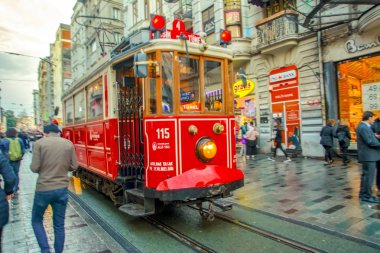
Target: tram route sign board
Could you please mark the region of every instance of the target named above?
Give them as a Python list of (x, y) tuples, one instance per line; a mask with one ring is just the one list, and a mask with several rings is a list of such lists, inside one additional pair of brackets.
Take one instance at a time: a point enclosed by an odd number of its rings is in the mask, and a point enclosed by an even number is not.
[(362, 96), (363, 110), (366, 111), (375, 111), (380, 110), (380, 82), (364, 84), (362, 84)]

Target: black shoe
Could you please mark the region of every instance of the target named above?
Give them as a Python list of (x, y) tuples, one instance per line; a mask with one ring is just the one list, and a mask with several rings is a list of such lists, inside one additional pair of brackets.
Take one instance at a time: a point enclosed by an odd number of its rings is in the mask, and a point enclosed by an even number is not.
[(361, 198), (360, 200), (364, 202), (373, 203), (380, 203), (380, 202), (376, 197), (372, 196), (373, 197), (365, 198)]

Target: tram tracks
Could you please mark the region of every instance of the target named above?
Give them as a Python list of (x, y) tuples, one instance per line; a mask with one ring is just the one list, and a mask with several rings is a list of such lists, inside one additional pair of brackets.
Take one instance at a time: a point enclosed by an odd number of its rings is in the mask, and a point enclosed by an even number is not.
[[(318, 253), (325, 253), (326, 251), (321, 250), (293, 240), (274, 233), (263, 229), (253, 225), (245, 223), (236, 219), (220, 213), (215, 212), (214, 214), (215, 218), (219, 219), (225, 222), (232, 224), (249, 231), (254, 233), (285, 245), (303, 252)], [(189, 205), (188, 207), (195, 210), (200, 211), (201, 211), (201, 209), (197, 207)], [(203, 211), (206, 212), (208, 211)]]

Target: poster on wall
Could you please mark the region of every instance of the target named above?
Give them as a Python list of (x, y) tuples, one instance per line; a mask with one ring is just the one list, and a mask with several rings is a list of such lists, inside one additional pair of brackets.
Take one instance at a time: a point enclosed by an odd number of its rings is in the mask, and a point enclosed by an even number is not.
[(376, 111), (380, 110), (380, 82), (364, 84), (362, 84), (362, 95), (363, 111)]

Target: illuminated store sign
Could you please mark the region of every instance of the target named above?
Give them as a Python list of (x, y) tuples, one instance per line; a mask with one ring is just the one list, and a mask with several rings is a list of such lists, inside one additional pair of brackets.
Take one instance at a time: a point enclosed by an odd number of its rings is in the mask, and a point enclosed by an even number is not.
[(247, 80), (247, 83), (245, 87), (244, 86), (242, 80), (239, 80), (233, 84), (233, 90), (234, 94), (238, 96), (239, 98), (244, 97), (251, 93), (255, 88), (255, 84), (253, 81), (249, 80)]

